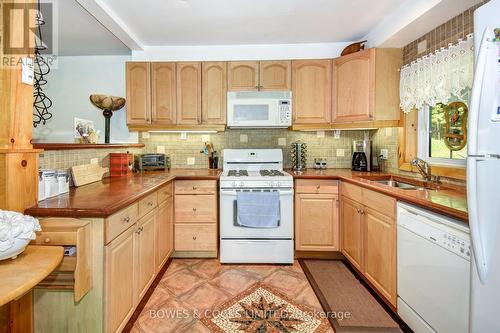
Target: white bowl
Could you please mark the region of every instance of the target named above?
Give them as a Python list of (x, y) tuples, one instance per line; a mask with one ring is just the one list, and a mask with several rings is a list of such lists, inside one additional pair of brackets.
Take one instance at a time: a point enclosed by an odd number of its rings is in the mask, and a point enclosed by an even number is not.
[(15, 237), (13, 246), (11, 247), (7, 250), (3, 252), (0, 252), (0, 260), (3, 260), (11, 258), (11, 259), (15, 259), (19, 254), (23, 252), (28, 244), (31, 240), (29, 239), (24, 239), (16, 238)]

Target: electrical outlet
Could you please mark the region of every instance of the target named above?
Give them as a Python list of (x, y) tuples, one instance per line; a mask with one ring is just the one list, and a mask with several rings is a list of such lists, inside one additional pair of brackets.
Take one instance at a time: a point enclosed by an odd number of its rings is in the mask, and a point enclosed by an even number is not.
[(90, 164), (98, 164), (98, 160), (99, 162), (98, 158), (93, 158), (91, 159), (90, 160)]
[(187, 165), (194, 165), (195, 163), (195, 157), (188, 157), (187, 160)]
[(325, 136), (325, 131), (318, 131), (316, 132), (317, 138), (324, 138)]
[(248, 141), (248, 135), (244, 134), (241, 134), (240, 137), (240, 142), (245, 143), (249, 142)]
[(339, 157), (344, 157), (345, 155), (345, 149), (336, 149), (336, 156)]
[(278, 145), (281, 146), (286, 146), (286, 138), (278, 138)]
[(157, 150), (156, 148), (158, 154), (164, 154), (165, 152), (165, 146), (157, 146)]
[(180, 135), (181, 140), (187, 140), (187, 132), (181, 132), (181, 137)]
[(202, 135), (201, 137), (201, 141), (204, 142), (209, 142), (210, 140), (210, 135)]
[(384, 160), (387, 160), (388, 158), (388, 149), (381, 149), (380, 152), (380, 158)]
[(150, 137), (150, 133), (148, 132), (143, 132), (142, 134), (142, 138), (145, 139), (151, 138)]
[(333, 134), (334, 139), (340, 139), (341, 131), (339, 130), (335, 130), (334, 129)]

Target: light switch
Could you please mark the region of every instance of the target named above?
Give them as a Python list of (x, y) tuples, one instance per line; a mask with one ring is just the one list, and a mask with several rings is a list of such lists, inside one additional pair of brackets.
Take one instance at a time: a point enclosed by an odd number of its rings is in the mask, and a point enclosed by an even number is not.
[(380, 158), (384, 160), (387, 160), (388, 158), (388, 149), (381, 149), (380, 152)]
[(150, 133), (148, 132), (143, 132), (142, 134), (142, 138), (145, 139), (151, 138), (150, 137)]
[(286, 138), (278, 138), (278, 145), (281, 146), (286, 146)]
[(181, 140), (187, 140), (187, 133), (185, 132), (181, 132)]
[(248, 135), (245, 134), (241, 134), (240, 137), (240, 142), (244, 143), (248, 142)]
[(187, 164), (190, 165), (194, 165), (195, 163), (195, 157), (188, 157), (187, 160)]
[(90, 160), (90, 164), (98, 164), (98, 160), (99, 162), (98, 158), (93, 158), (91, 159)]
[(337, 149), (336, 150), (336, 156), (339, 157), (344, 157), (345, 155), (345, 149), (339, 149), (341, 148)]
[(202, 135), (201, 137), (201, 141), (204, 142), (209, 142), (210, 140), (210, 135)]
[(341, 131), (339, 130), (335, 130), (334, 129), (333, 134), (334, 139), (340, 139)]
[(160, 154), (164, 154), (165, 152), (165, 146), (157, 146), (157, 153)]

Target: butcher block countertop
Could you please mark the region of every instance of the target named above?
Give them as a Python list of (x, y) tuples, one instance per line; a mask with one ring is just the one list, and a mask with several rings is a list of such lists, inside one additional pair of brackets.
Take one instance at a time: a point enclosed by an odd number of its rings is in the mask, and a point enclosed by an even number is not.
[(0, 306), (8, 303), (22, 296), (29, 291), (52, 272), (60, 263), (63, 258), (64, 249), (60, 246), (35, 246), (31, 245), (26, 247), (25, 251), (18, 255), (17, 259), (7, 259), (0, 262), (0, 274), (2, 281), (0, 284)]
[(168, 172), (149, 172), (122, 177), (111, 177), (105, 178), (101, 181), (75, 188), (71, 188), (69, 193), (64, 194), (41, 201), (36, 205), (25, 210), (25, 214), (33, 216), (42, 217), (52, 216), (57, 217), (94, 217), (101, 218), (109, 216), (121, 209), (126, 207), (141, 198), (157, 190), (162, 186), (171, 181), (176, 179), (189, 180), (218, 180), (222, 170), (198, 169), (173, 169)]
[(391, 175), (375, 172), (356, 172), (345, 169), (331, 169), (321, 170), (309, 169), (301, 172), (287, 171), (296, 179), (337, 179), (358, 185), (394, 197), (398, 200), (417, 205), (422, 207), (466, 222), (468, 221), (467, 202), (466, 187), (444, 184), (437, 185), (426, 183), (417, 179), (392, 175), (395, 180), (400, 180), (411, 183), (418, 186), (427, 187), (426, 189), (412, 190), (408, 190), (392, 187), (375, 182), (375, 180), (388, 179)]

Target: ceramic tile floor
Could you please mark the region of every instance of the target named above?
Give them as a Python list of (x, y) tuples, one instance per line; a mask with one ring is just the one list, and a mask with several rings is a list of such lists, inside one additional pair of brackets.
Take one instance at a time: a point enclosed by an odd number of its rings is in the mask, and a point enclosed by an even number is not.
[[(213, 308), (243, 291), (255, 283), (262, 282), (277, 289), (290, 298), (315, 310), (322, 311), (321, 306), (297, 261), (292, 265), (221, 265), (217, 259), (174, 259), (170, 265), (137, 319), (131, 331), (133, 333), (166, 333), (170, 332), (187, 333), (200, 333), (211, 332), (197, 319), (195, 314), (202, 313), (206, 310)], [(327, 333), (334, 333), (331, 328)]]

